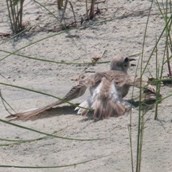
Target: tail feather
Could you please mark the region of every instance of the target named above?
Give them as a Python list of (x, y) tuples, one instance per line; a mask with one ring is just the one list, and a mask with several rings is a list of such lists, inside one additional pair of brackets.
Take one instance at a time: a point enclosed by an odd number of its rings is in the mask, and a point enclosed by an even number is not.
[(120, 95), (117, 89), (114, 81), (110, 81), (105, 78), (102, 78), (102, 80), (98, 87), (96, 88), (92, 97), (93, 102), (92, 104), (92, 108), (94, 111), (94, 119), (98, 120), (110, 117), (115, 116), (117, 117), (125, 114), (125, 112), (129, 110), (128, 103), (125, 102)]
[(94, 110), (94, 119), (97, 120), (106, 118), (111, 117), (117, 117), (125, 114), (126, 110), (126, 109), (125, 105), (119, 102), (114, 102), (110, 99), (105, 101), (104, 102), (100, 100), (96, 100), (93, 104), (92, 107)]

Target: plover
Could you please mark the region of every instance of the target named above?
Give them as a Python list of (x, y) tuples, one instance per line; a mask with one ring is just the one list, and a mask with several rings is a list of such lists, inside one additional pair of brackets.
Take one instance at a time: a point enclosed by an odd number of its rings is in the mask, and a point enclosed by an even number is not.
[[(83, 114), (81, 115), (87, 114), (88, 110), (87, 108), (92, 108), (94, 111), (94, 118), (102, 119), (111, 116), (116, 116), (123, 115), (128, 109), (128, 103), (122, 99), (127, 95), (129, 90), (130, 86), (140, 87), (139, 80), (132, 77), (127, 74), (128, 69), (130, 65), (130, 61), (135, 60), (127, 57), (125, 58), (119, 57), (121, 58), (114, 58), (111, 63), (109, 71), (102, 72), (98, 72), (88, 77), (79, 80), (77, 85), (72, 88), (64, 97), (63, 99), (55, 102), (43, 107), (33, 110), (25, 112), (18, 113), (8, 116), (8, 118), (12, 118), (15, 120), (29, 120), (33, 118), (39, 118), (39, 115), (43, 112), (51, 109), (61, 104), (79, 97), (83, 95), (88, 87), (90, 91), (90, 95), (87, 100), (80, 104), (81, 105), (75, 109), (78, 110), (78, 114)], [(148, 84), (146, 82), (144, 85)]]

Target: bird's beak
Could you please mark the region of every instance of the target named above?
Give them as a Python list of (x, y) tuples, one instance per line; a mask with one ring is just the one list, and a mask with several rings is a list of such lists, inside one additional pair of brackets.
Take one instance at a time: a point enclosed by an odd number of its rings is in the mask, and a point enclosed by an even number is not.
[(131, 66), (136, 66), (136, 64), (131, 64)]
[(133, 58), (129, 58), (129, 61), (135, 61), (137, 60)]
[[(135, 61), (137, 60), (133, 58), (129, 58), (130, 63), (131, 61)], [(130, 66), (136, 66), (136, 64), (130, 64)]]

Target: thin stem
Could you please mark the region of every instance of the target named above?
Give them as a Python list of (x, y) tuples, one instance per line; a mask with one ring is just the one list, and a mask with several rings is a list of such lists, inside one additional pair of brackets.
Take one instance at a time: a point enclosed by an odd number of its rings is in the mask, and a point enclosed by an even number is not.
[[(136, 166), (136, 172), (140, 172), (141, 170), (142, 153), (142, 145), (143, 139), (144, 119), (144, 115), (142, 111), (142, 105), (140, 102), (139, 109), (138, 126), (137, 144), (137, 149)], [(140, 70), (140, 88), (142, 88), (142, 78), (143, 74), (146, 69), (146, 66), (143, 70), (143, 64), (144, 50), (146, 38), (147, 31), (150, 15), (153, 3), (153, 1), (152, 1), (149, 12), (148, 17), (146, 22), (146, 26), (144, 34), (142, 49), (141, 65)], [(141, 102), (142, 96), (142, 89), (140, 89), (139, 97), (139, 101)], [(149, 60), (146, 65), (147, 66), (149, 62)]]

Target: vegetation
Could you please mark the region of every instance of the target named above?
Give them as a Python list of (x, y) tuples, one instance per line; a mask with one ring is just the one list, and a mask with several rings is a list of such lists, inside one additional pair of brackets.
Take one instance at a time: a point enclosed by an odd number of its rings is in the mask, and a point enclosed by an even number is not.
[[(142, 52), (140, 58), (140, 68), (139, 75), (141, 79), (147, 70), (151, 60), (155, 58), (156, 64), (156, 69), (155, 74), (151, 79), (150, 77), (150, 82), (156, 86), (157, 95), (161, 95), (161, 88), (162, 84), (166, 85), (171, 84), (172, 80), (172, 69), (171, 67), (172, 51), (172, 0), (165, 0), (163, 4), (160, 4), (158, 0), (154, 0), (151, 4), (147, 18), (147, 21), (145, 27), (145, 31), (143, 37)], [(132, 134), (132, 116), (130, 116), (130, 123), (129, 132), (130, 140), (131, 156), (132, 172), (141, 172), (142, 153), (144, 136), (145, 120), (145, 114), (148, 112), (143, 108), (144, 104), (140, 102), (139, 107), (138, 127), (137, 134), (137, 139), (136, 162), (135, 160), (133, 151)], [(156, 4), (156, 5), (159, 10), (159, 13), (162, 17), (164, 21), (164, 25), (161, 33), (157, 37), (154, 47), (151, 51), (148, 59), (146, 64), (143, 63), (145, 56), (145, 42), (147, 38), (147, 30), (149, 26), (149, 21), (152, 10), (152, 6)], [(57, 7), (60, 12), (62, 12), (59, 20), (61, 24), (65, 19), (66, 8), (70, 8), (73, 14), (73, 22), (76, 24), (71, 26), (77, 27), (79, 23), (83, 24), (83, 21), (93, 20), (100, 11), (94, 7), (99, 3), (95, 0), (92, 0), (89, 2), (85, 0), (85, 14), (83, 14), (84, 18), (80, 21), (78, 21), (79, 16), (76, 16), (75, 9), (71, 1), (67, 0), (57, 0)], [(7, 7), (12, 31), (14, 37), (23, 31), (25, 28), (23, 24), (24, 4), (24, 0), (6, 0)], [(16, 144), (20, 144), (36, 140), (45, 139), (48, 137), (57, 137), (62, 139), (84, 141), (94, 141), (98, 138), (92, 139), (83, 139), (63, 137), (53, 134), (48, 133), (44, 133), (39, 131), (28, 128), (0, 119), (0, 122), (7, 123), (11, 125), (22, 128), (45, 135), (46, 136), (37, 139), (29, 140), (8, 140), (10, 143), (10, 145)], [(22, 47), (22, 48), (13, 52), (5, 52), (9, 55), (4, 56), (0, 61), (4, 60), (4, 59), (13, 54), (14, 55), (23, 56), (21, 57), (25, 58), (42, 61), (46, 62), (67, 65), (80, 65), (80, 63), (69, 62), (63, 61), (54, 61), (42, 59), (36, 57), (32, 57), (19, 54), (18, 51), (26, 47)], [(159, 103), (172, 95), (170, 94), (162, 98), (160, 96), (156, 98), (154, 119), (157, 120), (158, 116)], [(53, 35), (48, 36), (44, 39), (60, 34), (62, 32), (67, 32), (71, 25), (65, 25), (61, 30)], [(49, 95), (41, 92), (3, 83), (1, 82), (0, 84), (13, 87), (17, 87), (20, 89), (26, 89), (26, 90), (43, 94), (54, 97), (53, 95)], [(165, 44), (163, 56), (161, 58), (158, 49), (162, 48), (160, 42), (165, 39)], [(51, 13), (51, 9), (48, 9), (43, 5), (36, 1), (33, 1), (41, 6), (55, 17), (55, 14)], [(168, 68), (168, 75), (164, 77), (164, 73), (163, 72), (164, 68)], [(142, 102), (143, 93), (140, 90), (139, 101)], [(42, 41), (42, 38), (36, 42), (29, 44), (28, 46), (35, 44), (40, 41)], [(4, 103), (5, 99), (1, 94), (1, 98)], [(89, 62), (85, 65), (95, 65)], [(9, 146), (9, 144), (5, 145), (0, 146)], [(5, 103), (7, 107), (8, 106), (6, 101)], [(60, 99), (59, 96), (55, 98)], [(108, 63), (106, 62), (101, 62), (100, 63)], [(81, 162), (77, 163), (81, 165)], [(51, 167), (54, 168), (59, 168), (57, 167)], [(28, 166), (24, 168), (29, 168)], [(34, 168), (39, 168), (38, 166)], [(51, 168), (50, 166), (46, 168)], [(90, 161), (90, 160), (87, 161), (82, 163)], [(95, 63), (99, 64), (99, 62)], [(142, 83), (139, 84), (142, 85)]]

